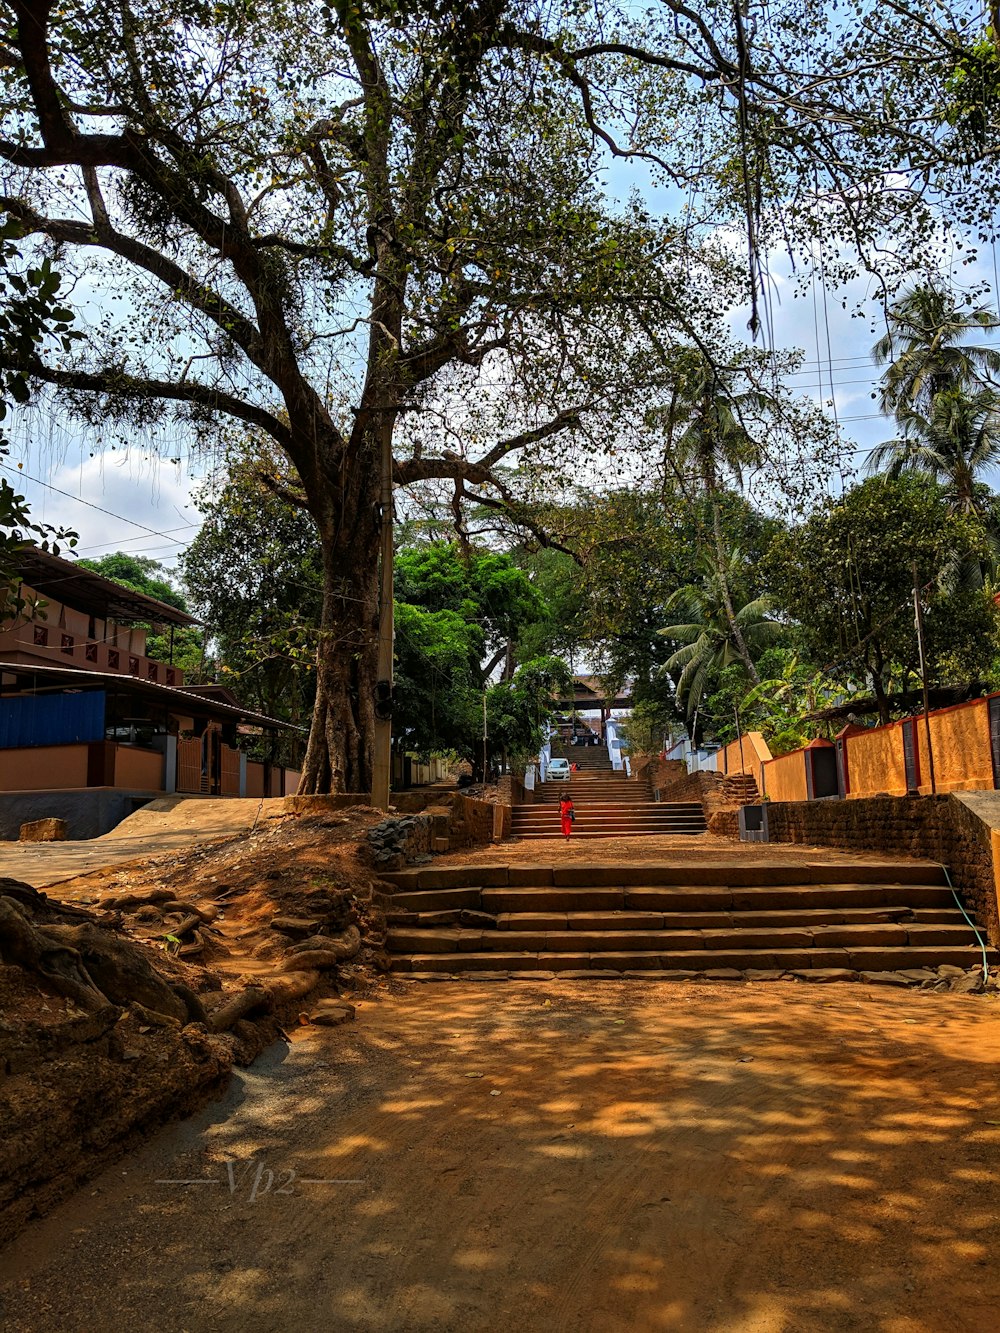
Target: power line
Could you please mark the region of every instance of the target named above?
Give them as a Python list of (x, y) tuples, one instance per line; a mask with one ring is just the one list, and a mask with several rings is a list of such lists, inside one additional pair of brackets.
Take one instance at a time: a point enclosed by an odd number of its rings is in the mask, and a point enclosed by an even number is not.
[[(44, 481), (10, 465), (0, 464), (1, 469), (15, 476), (21, 477), (85, 506), (137, 528), (155, 537), (163, 538), (176, 544), (183, 544), (180, 539), (170, 538), (164, 533), (102, 507)], [(193, 524), (188, 526), (197, 526)]]

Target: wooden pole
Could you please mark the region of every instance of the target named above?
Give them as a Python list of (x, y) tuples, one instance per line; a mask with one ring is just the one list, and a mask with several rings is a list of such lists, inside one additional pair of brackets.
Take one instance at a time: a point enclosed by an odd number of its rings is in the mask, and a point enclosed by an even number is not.
[(393, 612), (393, 515), (391, 438), (389, 432), (383, 432), (385, 437), (382, 444), (380, 497), (381, 517), (380, 548), (380, 604), (379, 613), (375, 727), (372, 784), (372, 806), (388, 811), (391, 780), (391, 696), (392, 692), (394, 619)]
[(929, 715), (929, 691), (928, 687), (923, 617), (917, 566), (915, 559), (912, 563), (914, 605), (920, 669), (922, 685), (924, 720), (931, 794), (936, 796), (936, 781)]

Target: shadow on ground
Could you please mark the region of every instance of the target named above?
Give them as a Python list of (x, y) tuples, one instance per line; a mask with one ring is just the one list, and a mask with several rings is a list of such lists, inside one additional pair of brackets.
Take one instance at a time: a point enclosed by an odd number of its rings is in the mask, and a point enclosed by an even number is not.
[(995, 1070), (1000, 1041), (1000, 1014), (993, 1001), (841, 986), (700, 986), (678, 982), (410, 986), (404, 995), (362, 1007), (356, 1026), (310, 1037), (245, 1074), (229, 1098), (125, 1160), (0, 1257), (10, 1278), (0, 1288), (0, 1311), (9, 1330), (395, 1330), (667, 1330), (675, 1333), (799, 1333), (800, 1329), (933, 1333), (995, 1326), (1000, 1282), (993, 1259), (1000, 1239), (1000, 1117)]

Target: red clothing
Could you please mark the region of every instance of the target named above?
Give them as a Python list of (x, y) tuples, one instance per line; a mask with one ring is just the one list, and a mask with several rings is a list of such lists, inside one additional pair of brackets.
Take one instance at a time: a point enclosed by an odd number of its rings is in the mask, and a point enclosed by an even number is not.
[(560, 802), (560, 810), (562, 834), (566, 837), (570, 836), (572, 830), (573, 812), (573, 806), (571, 800), (564, 798)]

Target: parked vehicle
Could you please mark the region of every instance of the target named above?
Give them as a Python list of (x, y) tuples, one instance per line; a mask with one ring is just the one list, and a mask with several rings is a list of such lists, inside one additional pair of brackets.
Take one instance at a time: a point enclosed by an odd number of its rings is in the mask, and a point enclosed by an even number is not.
[(564, 758), (553, 758), (549, 763), (546, 774), (546, 780), (569, 780), (571, 776), (571, 769), (569, 761)]

